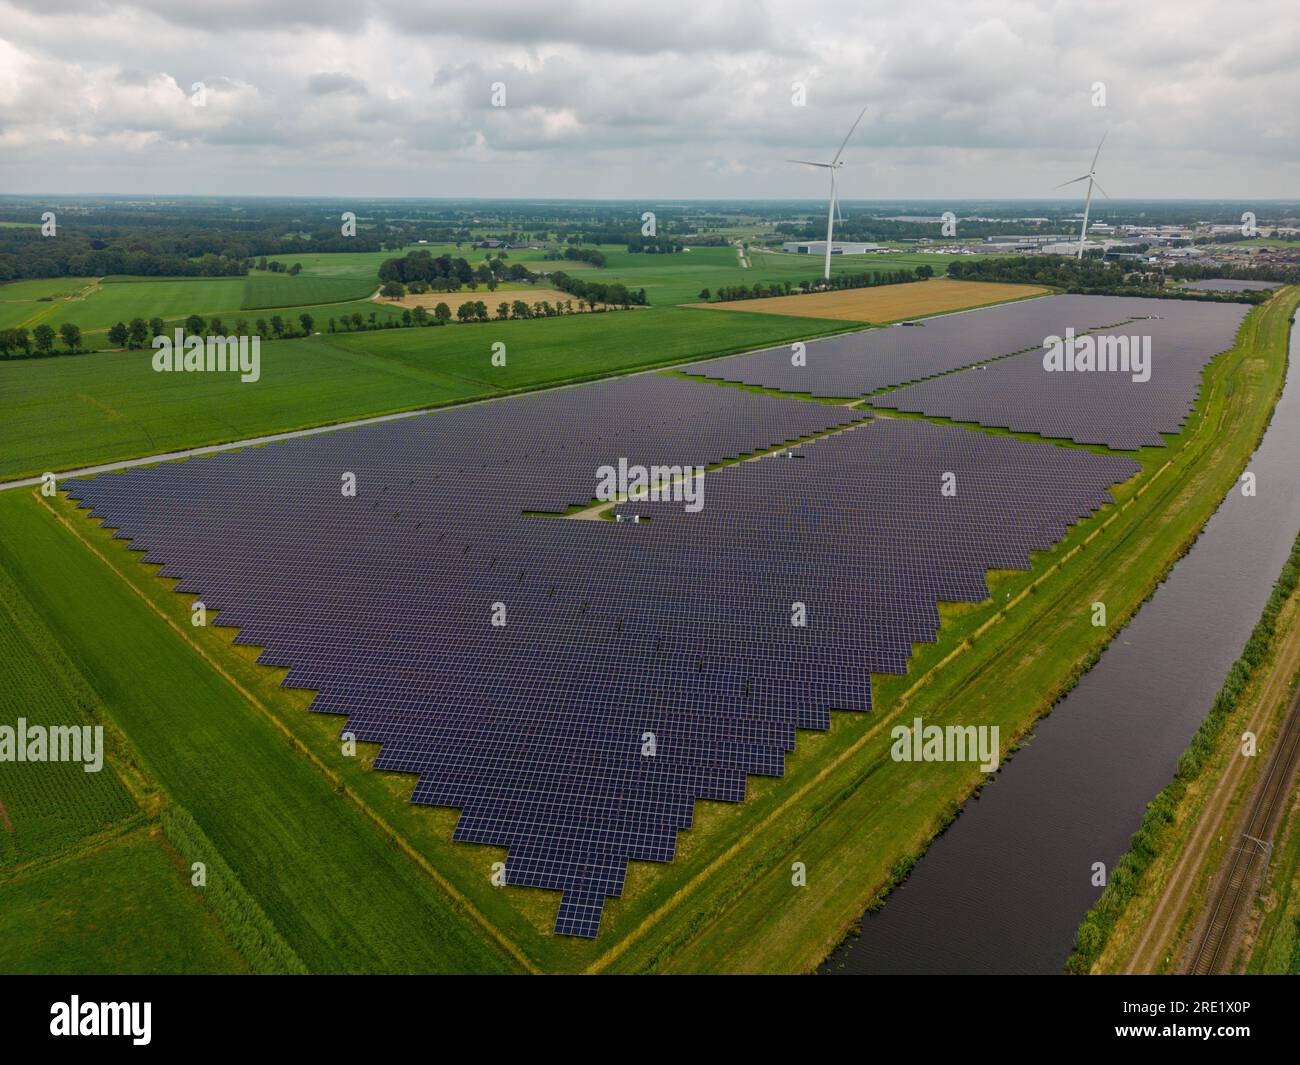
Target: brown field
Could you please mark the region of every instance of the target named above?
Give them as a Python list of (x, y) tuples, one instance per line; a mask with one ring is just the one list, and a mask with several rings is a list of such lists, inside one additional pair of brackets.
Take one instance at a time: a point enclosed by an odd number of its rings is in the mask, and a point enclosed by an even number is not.
[(694, 304), (709, 309), (882, 323), (960, 310), (1044, 294), (1049, 290), (1041, 286), (939, 279), (875, 287), (716, 303)]

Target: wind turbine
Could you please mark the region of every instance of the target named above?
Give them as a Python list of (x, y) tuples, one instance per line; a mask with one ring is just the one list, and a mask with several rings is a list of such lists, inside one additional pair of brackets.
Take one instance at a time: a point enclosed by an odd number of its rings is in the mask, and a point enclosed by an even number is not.
[(1096, 167), (1101, 148), (1106, 136), (1104, 131), (1088, 173), (1075, 179), (1072, 179), (1057, 186), (1058, 189), (1086, 180), (1088, 183), (1077, 259), (1082, 260), (1085, 246), (1091, 198), (1094, 186), (1108, 198), (1109, 197), (1096, 178)]
[(839, 208), (836, 187), (836, 171), (843, 166), (841, 156), (848, 142), (868, 108), (864, 107), (850, 129), (830, 162), (816, 162), (804, 160), (787, 160), (790, 162), (830, 170), (830, 199), (828, 205), (828, 213), (824, 275), (824, 280), (829, 281), (830, 275), (833, 229), (834, 221)]

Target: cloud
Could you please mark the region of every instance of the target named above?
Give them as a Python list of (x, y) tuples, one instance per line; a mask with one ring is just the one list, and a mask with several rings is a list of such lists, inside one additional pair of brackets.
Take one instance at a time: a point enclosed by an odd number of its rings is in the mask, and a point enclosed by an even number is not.
[(308, 89), (310, 93), (320, 96), (339, 94), (362, 96), (366, 95), (368, 90), (361, 80), (343, 73), (333, 72), (312, 74), (308, 81)]
[[(1110, 130), (1102, 171), (1112, 196), (1285, 196), (1300, 185), (1300, 38), (1277, 30), (1287, 23), (1289, 1), (1263, 0), (1248, 9), (1199, 0), (1061, 2), (1049, 6), (1027, 0), (939, 0), (909, 8), (823, 0), (797, 5), (735, 0), (665, 0), (639, 9), (587, 0), (471, 5), (380, 5), (368, 0), (295, 0), (269, 5), (251, 0), (0, 0), (0, 183), (18, 191), (132, 191), (177, 179), (168, 151), (194, 170), (173, 191), (379, 195), (815, 197), (806, 174), (783, 160), (830, 154), (862, 105), (869, 111), (846, 153), (844, 196), (851, 197), (1043, 196), (1086, 161), (1103, 128)], [(1091, 85), (1106, 83), (1108, 107), (1091, 106)], [(493, 107), (494, 82), (506, 85), (507, 107)], [(807, 106), (792, 105), (793, 83), (806, 86)], [(203, 107), (193, 106), (197, 83), (206, 87)]]

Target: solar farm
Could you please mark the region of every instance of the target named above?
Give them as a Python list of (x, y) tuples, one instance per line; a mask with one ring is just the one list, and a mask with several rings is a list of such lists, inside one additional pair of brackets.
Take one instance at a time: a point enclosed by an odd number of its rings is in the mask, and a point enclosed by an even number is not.
[[(552, 935), (599, 941), (608, 901), (630, 894), (629, 863), (674, 864), (685, 833), (697, 833), (701, 799), (743, 807), (759, 779), (781, 779), (807, 736), (833, 730), (836, 710), (867, 720), (879, 710), (876, 689), (906, 682), (920, 648), (942, 646), (945, 616), (994, 602), (990, 573), (1035, 576), (1035, 563), (1131, 494), (1145, 467), (1129, 450), (1165, 446), (1194, 409), (1206, 364), (1232, 346), (1247, 307), (1084, 296), (1053, 296), (808, 342), (804, 365), (792, 365), (789, 346), (686, 366), (682, 375), (646, 373), (63, 483), (69, 499), (215, 617), (214, 624), (284, 674), (282, 687), (309, 692), (312, 712), (340, 717), (335, 736), (378, 746), (373, 772), (412, 775), (411, 803), (455, 810), (454, 844), (504, 849), (503, 884), (554, 892)], [(1139, 384), (1120, 374), (1045, 374), (1042, 338), (1066, 330), (1152, 334), (1155, 356), (1151, 381)], [(617, 464), (702, 469), (703, 506), (621, 497), (592, 514), (597, 470)], [(996, 426), (1039, 437), (1024, 440), (979, 427)], [(896, 409), (941, 419), (898, 418)]]
[[(25, 947), (70, 883), (97, 876), (135, 937), (103, 945), (102, 971), (313, 972), (805, 972), (818, 966), (988, 777), (976, 762), (936, 762), (919, 775), (889, 753), (899, 722), (998, 727), (1004, 759), (1139, 605), (1224, 493), (1264, 425), (1278, 388), (1293, 288), (1264, 303), (1044, 293), (1040, 285), (925, 281), (691, 306), (702, 283), (722, 285), (739, 270), (732, 248), (698, 248), (669, 266), (607, 248), (611, 265), (672, 305), (437, 329), (381, 329), (269, 341), (257, 388), (152, 373), (146, 352), (105, 352), (9, 364), (3, 468), (13, 477), (125, 459), (122, 470), (59, 475), (56, 494), (20, 482), (0, 496), (0, 619), (14, 622), (0, 656), (22, 683), (0, 701), (40, 723), (68, 706), (109, 727), (103, 777), (71, 772), (0, 789), (0, 888), (15, 880), (15, 907), (0, 926), (0, 966), (82, 970), (97, 948), (51, 933)], [(1045, 353), (1062, 336), (1109, 353), (1121, 340), (1148, 356), (1144, 372), (1049, 371)], [(355, 285), (373, 265), (317, 255), (298, 278), (254, 278), (266, 290), (324, 279)], [(117, 280), (85, 296), (102, 301), (203, 282)], [(209, 868), (211, 895), (171, 883), (194, 861)], [(905, 308), (915, 318), (870, 326), (865, 306)], [(174, 942), (152, 939), (147, 914), (157, 911), (176, 927)], [(1099, 630), (1081, 607), (1104, 598), (1112, 621)], [(658, 470), (658, 497), (619, 478)], [(112, 919), (88, 902), (77, 918), (103, 928)], [(509, 348), (508, 365), (488, 363), (490, 340)], [(165, 452), (203, 444), (211, 452), (176, 461)], [(810, 267), (760, 255), (766, 272)]]

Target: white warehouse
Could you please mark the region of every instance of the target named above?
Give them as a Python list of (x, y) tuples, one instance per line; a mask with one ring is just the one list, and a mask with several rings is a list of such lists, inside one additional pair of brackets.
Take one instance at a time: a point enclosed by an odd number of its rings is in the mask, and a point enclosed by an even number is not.
[[(836, 255), (863, 254), (885, 250), (880, 244), (871, 243), (832, 241), (831, 254)], [(826, 240), (818, 241), (788, 241), (783, 243), (782, 247), (784, 252), (791, 253), (825, 256), (826, 250)]]

